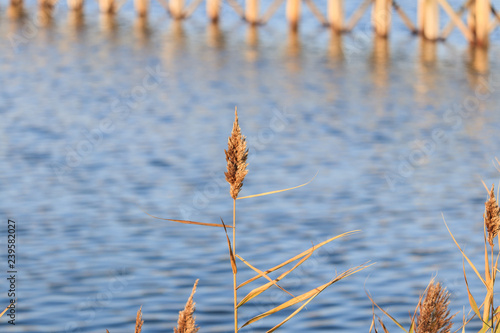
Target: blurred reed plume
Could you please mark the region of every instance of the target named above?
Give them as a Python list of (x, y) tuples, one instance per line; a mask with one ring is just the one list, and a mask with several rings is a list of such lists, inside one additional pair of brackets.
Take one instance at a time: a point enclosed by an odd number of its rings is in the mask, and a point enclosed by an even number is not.
[(421, 299), (418, 306), (419, 312), (416, 322), (416, 333), (449, 333), (451, 330), (453, 316), (450, 316), (450, 312), (448, 308), (450, 301), (449, 302), (450, 294), (439, 282), (435, 283), (432, 279), (427, 288), (425, 298)]
[(493, 184), (489, 194), (489, 199), (485, 203), (485, 211), (484, 218), (485, 224), (488, 234), (488, 241), (491, 247), (494, 247), (493, 240), (497, 235), (500, 229), (500, 209), (498, 204), (495, 198), (494, 191), (494, 186)]
[(193, 316), (195, 309), (195, 302), (193, 302), (193, 296), (196, 290), (197, 285), (199, 280), (195, 281), (192, 291), (185, 306), (183, 310), (179, 312), (178, 323), (176, 328), (174, 328), (174, 333), (195, 333), (199, 331), (199, 327), (196, 327), (195, 320)]

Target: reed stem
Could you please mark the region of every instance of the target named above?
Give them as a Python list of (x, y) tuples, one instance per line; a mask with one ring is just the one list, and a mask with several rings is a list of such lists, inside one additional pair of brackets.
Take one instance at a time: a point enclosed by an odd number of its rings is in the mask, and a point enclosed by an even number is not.
[[(233, 280), (234, 302), (234, 321), (235, 333), (238, 332), (238, 323), (237, 294), (236, 273), (237, 272), (233, 271)], [(233, 255), (236, 256), (235, 243), (236, 231), (236, 227), (235, 225), (236, 221), (235, 217), (236, 213), (236, 199), (233, 199), (233, 238)]]

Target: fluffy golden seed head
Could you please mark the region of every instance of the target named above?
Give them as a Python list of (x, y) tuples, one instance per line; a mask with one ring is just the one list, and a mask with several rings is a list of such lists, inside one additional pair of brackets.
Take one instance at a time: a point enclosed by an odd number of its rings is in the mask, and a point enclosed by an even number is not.
[(488, 200), (485, 203), (485, 209), (484, 220), (485, 224), (488, 234), (488, 241), (491, 246), (493, 246), (493, 240), (497, 235), (500, 229), (500, 209), (497, 201), (494, 194), (494, 184), (490, 191)]
[(194, 284), (192, 292), (185, 306), (184, 310), (180, 311), (179, 314), (177, 327), (174, 328), (174, 333), (196, 333), (199, 331), (199, 327), (196, 326), (195, 321), (195, 317), (193, 316), (195, 309), (195, 302), (193, 302), (193, 296), (196, 290), (197, 285), (199, 280), (196, 280), (195, 284)]
[(243, 181), (248, 171), (246, 168), (248, 164), (246, 162), (248, 155), (248, 151), (245, 138), (241, 133), (238, 121), (237, 109), (235, 107), (235, 119), (231, 135), (228, 139), (228, 148), (225, 152), (227, 164), (227, 172), (224, 173), (227, 181), (230, 185), (230, 194), (233, 199), (236, 199), (243, 185)]
[(431, 281), (427, 289), (426, 296), (420, 302), (418, 306), (419, 310), (419, 314), (417, 320), (416, 333), (449, 333), (451, 330), (453, 316), (450, 316), (450, 311), (448, 310), (450, 293), (439, 283), (435, 283)]

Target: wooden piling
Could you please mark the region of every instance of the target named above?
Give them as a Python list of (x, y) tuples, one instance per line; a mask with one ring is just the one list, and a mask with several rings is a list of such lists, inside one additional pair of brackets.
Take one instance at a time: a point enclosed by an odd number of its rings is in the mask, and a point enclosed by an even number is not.
[(53, 21), (53, 12), (56, 2), (56, 0), (38, 0), (38, 18), (40, 26), (44, 27), (48, 27), (52, 25)]
[[(76, 32), (80, 31), (84, 24), (85, 19), (84, 18), (83, 10), (73, 10), (68, 13), (68, 25), (69, 27), (72, 32)], [(71, 37), (74, 37), (78, 35), (73, 33)]]
[(83, 11), (83, 4), (84, 4), (83, 0), (67, 0), (67, 4), (70, 11), (74, 11), (79, 12)]
[(114, 0), (99, 0), (99, 6), (101, 13), (108, 14), (114, 14), (116, 11), (116, 4)]
[(489, 58), (488, 51), (486, 48), (482, 47), (476, 47), (475, 45), (471, 44), (470, 50), (471, 56), (471, 64), (473, 69), (477, 72), (481, 74), (485, 74), (489, 72)]
[(169, 11), (172, 17), (177, 20), (184, 18), (184, 0), (170, 0), (169, 3)]
[(331, 28), (336, 32), (342, 32), (344, 28), (344, 19), (343, 4), (343, 0), (329, 0), (328, 2), (327, 13), (328, 22), (329, 22)]
[(425, 0), (423, 4), (424, 7), (422, 8), (423, 14), (423, 27), (421, 27), (422, 34), (425, 39), (429, 40), (434, 41), (438, 40), (439, 36), (439, 9), (438, 4), (436, 0)]
[(372, 23), (374, 27), (375, 31), (378, 36), (386, 38), (389, 35), (391, 16), (391, 6), (392, 0), (374, 0), (373, 8), (372, 13)]
[(219, 24), (215, 22), (212, 23), (207, 26), (207, 44), (211, 47), (218, 49), (223, 49), (225, 46), (225, 37), (223, 32), (220, 28)]
[(475, 25), (475, 40), (477, 45), (483, 47), (487, 47), (489, 43), (489, 33), (490, 17), (490, 13), (491, 7), (490, 0), (475, 0), (475, 16), (476, 20)]
[(149, 9), (149, 0), (134, 0), (134, 5), (136, 12), (139, 17), (146, 17), (148, 13)]
[(431, 65), (435, 65), (437, 60), (437, 43), (434, 42), (421, 37), (420, 42), (420, 61), (422, 65), (427, 66)]
[(340, 62), (344, 60), (345, 59), (344, 54), (342, 36), (342, 34), (335, 33), (331, 33), (330, 41), (328, 49), (328, 53), (331, 59), (335, 61), (336, 62)]
[(25, 14), (24, 9), (23, 0), (10, 0), (10, 3), (7, 12), (8, 17), (13, 19), (17, 19), (23, 17)]
[(297, 31), (299, 23), (301, 11), (301, 0), (287, 0), (286, 10), (286, 14), (290, 27), (292, 30)]
[(221, 1), (219, 0), (207, 0), (206, 3), (206, 9), (207, 15), (209, 19), (212, 23), (214, 23), (218, 22), (219, 18)]
[(245, 18), (250, 24), (255, 25), (259, 23), (259, 0), (246, 0), (245, 17)]

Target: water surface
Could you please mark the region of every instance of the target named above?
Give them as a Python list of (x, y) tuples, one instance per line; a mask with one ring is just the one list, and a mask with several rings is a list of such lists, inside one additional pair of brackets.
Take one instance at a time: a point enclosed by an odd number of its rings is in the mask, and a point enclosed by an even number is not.
[[(0, 208), (2, 219), (14, 219), (18, 227), (18, 323), (12, 332), (61, 332), (132, 331), (138, 307), (144, 307), (144, 332), (166, 332), (172, 329), (195, 280), (199, 279), (196, 316), (203, 332), (229, 332), (232, 328), (232, 282), (225, 234), (218, 228), (189, 226), (154, 219), (141, 212), (141, 208), (157, 216), (217, 223), (221, 217), (230, 222), (233, 208), (224, 179), (224, 153), (237, 105), (242, 129), (250, 147), (249, 170), (242, 196), (299, 185), (318, 175), (308, 186), (289, 192), (238, 202), (238, 253), (260, 269), (271, 267), (327, 238), (354, 229), (362, 232), (319, 249), (307, 264), (282, 282), (295, 296), (321, 285), (345, 269), (370, 261), (376, 265), (327, 289), (281, 330), (288, 332), (367, 332), (373, 311), (364, 289), (404, 324), (429, 280), (436, 275), (452, 293), (453, 312), (467, 305), (460, 255), (443, 225), (442, 213), (456, 237), (476, 263), (482, 260), (482, 216), (486, 194), (480, 180), (490, 185), (499, 179), (492, 160), (498, 156), (500, 85), (497, 34), (492, 34), (493, 44), (487, 55), (471, 50), (457, 31), (447, 43), (435, 45), (418, 41), (396, 17), (390, 40), (374, 40), (365, 17), (354, 34), (332, 37), (307, 11), (299, 34), (287, 33), (283, 10), (269, 24), (257, 30), (249, 28), (225, 7), (220, 27), (207, 27), (202, 9), (184, 23), (172, 22), (155, 3), (148, 23), (135, 20), (131, 4), (126, 4), (114, 21), (97, 16), (97, 5), (89, 3), (81, 25), (70, 18), (63, 4), (49, 23), (34, 20), (36, 4), (28, 5), (28, 24), (12, 22), (3, 16), (0, 22), (0, 111), (1, 115)], [(272, 290), (240, 311), (242, 322), (288, 299), (281, 291)], [(272, 316), (241, 332), (263, 332), (285, 317)], [(240, 282), (252, 274), (240, 263)], [(471, 278), (472, 291), (482, 293), (480, 283)], [(26, 38), (13, 48), (12, 37), (16, 34)], [(36, 23), (34, 31), (26, 37), (29, 19)], [(415, 17), (415, 7), (406, 8)]]

